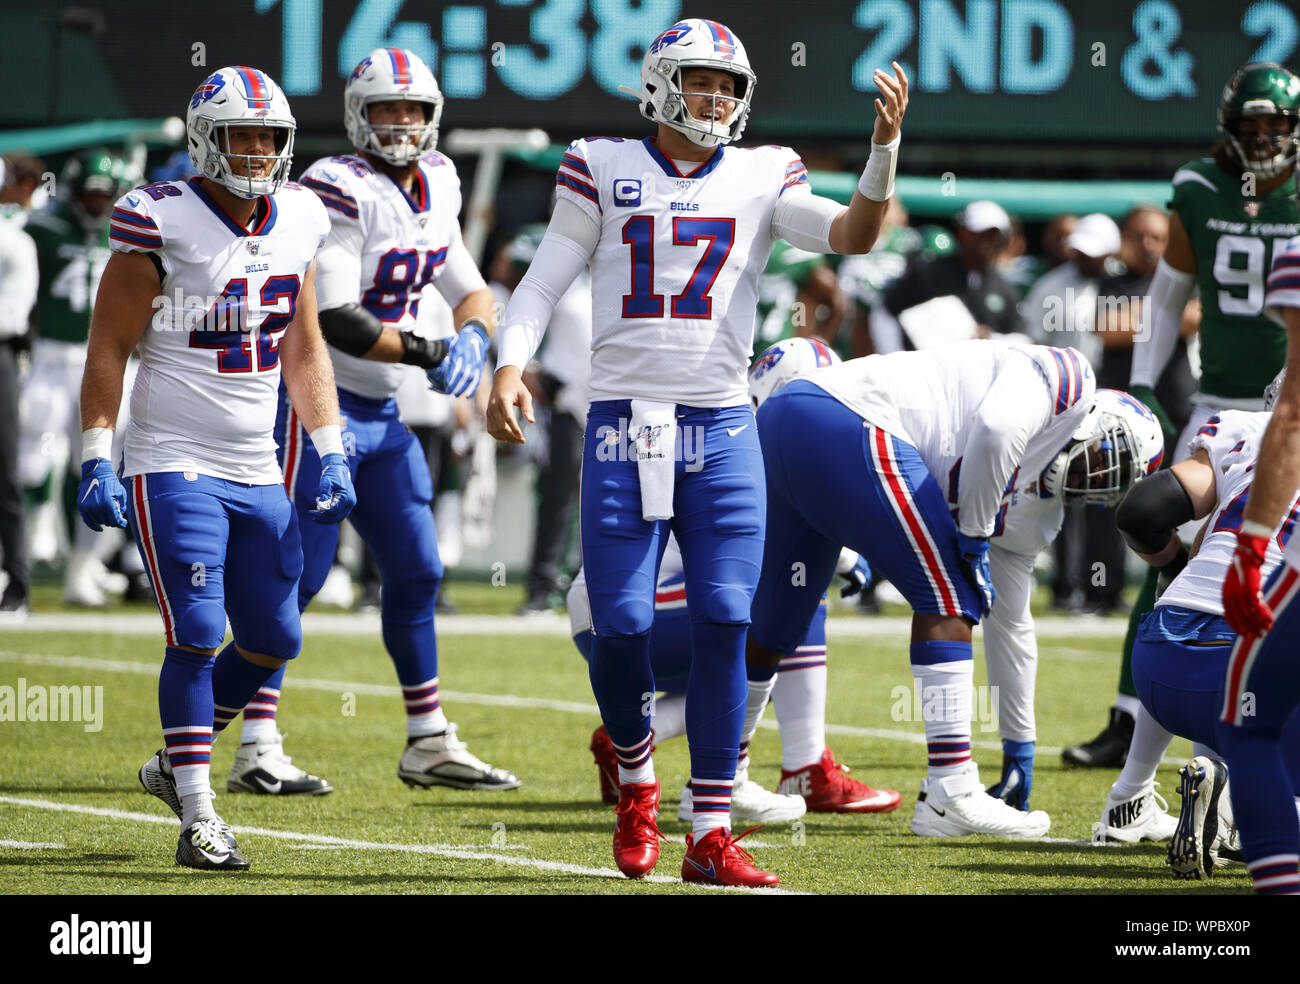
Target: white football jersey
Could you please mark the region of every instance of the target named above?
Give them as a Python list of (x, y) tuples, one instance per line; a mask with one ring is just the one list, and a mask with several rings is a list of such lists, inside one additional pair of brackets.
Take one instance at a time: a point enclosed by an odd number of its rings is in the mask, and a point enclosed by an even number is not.
[(591, 261), (593, 318), (591, 400), (643, 399), (705, 407), (733, 406), (748, 403), (747, 373), (755, 326), (758, 277), (766, 266), (773, 242), (772, 216), (780, 195), (811, 193), (803, 163), (788, 147), (720, 147), (708, 161), (681, 169), (658, 150), (652, 140), (591, 137), (570, 144), (557, 175), (557, 194), (581, 207), (600, 226), (600, 238)]
[[(803, 378), (832, 394), (866, 421), (916, 447), (930, 474), (948, 491), (949, 505), (960, 510), (961, 527), (991, 537), (999, 525), (999, 516), (1010, 492), (1036, 480), (1071, 436), (1094, 402), (1095, 378), (1087, 361), (1074, 349), (1012, 345), (990, 341), (970, 341), (932, 349), (861, 358), (808, 372)], [(981, 413), (1030, 429), (1024, 449), (1002, 446), (996, 461), (979, 452), (967, 461), (968, 445), (976, 431), (975, 422)], [(1049, 520), (1026, 515), (1025, 526), (1042, 528)], [(998, 400), (999, 406), (984, 407), (986, 400)]]
[[(350, 303), (359, 304), (386, 325), (405, 332), (415, 329), (423, 289), (439, 278), (453, 239), (459, 240), (460, 182), (451, 160), (436, 151), (422, 157), (410, 195), (388, 176), (376, 172), (360, 154), (325, 158), (309, 166), (300, 181), (317, 194), (329, 212), (332, 224), (325, 248), (321, 250), (316, 278), (318, 305), (322, 311)], [(330, 347), (337, 387), (375, 400), (393, 396), (408, 373), (423, 371), (412, 366), (361, 359)]]
[[(1242, 526), (1244, 509), (1255, 473), (1260, 442), (1272, 413), (1224, 410), (1207, 421), (1189, 443), (1190, 454), (1205, 450), (1215, 474), (1217, 504), (1207, 521), (1198, 551), (1158, 600), (1158, 605), (1170, 605), (1218, 615), (1223, 615), (1222, 587), (1236, 547), (1236, 532)], [(1262, 570), (1262, 580), (1266, 581), (1281, 562), (1294, 526), (1298, 502), (1293, 500), (1281, 529), (1269, 542)]]
[(231, 219), (195, 179), (149, 184), (123, 195), (111, 214), (110, 242), (114, 251), (151, 253), (161, 263), (162, 291), (152, 322), (139, 342), (140, 367), (131, 395), (131, 417), (124, 444), (125, 476), (181, 470), (249, 484), (278, 484), (282, 481), (273, 434), (280, 378), (279, 343), (294, 315), (301, 283), (329, 229), (329, 217), (316, 196), (293, 182), (265, 199), (264, 214), (252, 232)]

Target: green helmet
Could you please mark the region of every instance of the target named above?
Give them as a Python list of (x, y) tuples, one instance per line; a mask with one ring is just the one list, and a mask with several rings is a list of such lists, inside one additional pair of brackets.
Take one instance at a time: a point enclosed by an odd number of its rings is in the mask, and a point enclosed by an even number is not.
[[(89, 233), (107, 224), (108, 214), (115, 200), (131, 186), (128, 164), (123, 158), (104, 148), (82, 150), (68, 161), (62, 172), (62, 190), (78, 221)], [(87, 200), (84, 195), (106, 196), (97, 200)]]
[[(1262, 178), (1273, 178), (1294, 163), (1300, 141), (1300, 77), (1280, 65), (1271, 63), (1250, 63), (1239, 68), (1223, 90), (1218, 110), (1218, 123), (1229, 154), (1245, 171), (1250, 171)], [(1287, 120), (1288, 128), (1280, 132), (1259, 132), (1243, 136), (1238, 126), (1244, 119), (1281, 116)]]
[(547, 228), (546, 223), (536, 223), (523, 226), (505, 248), (507, 259), (521, 272), (525, 271), (531, 263), (534, 257)]

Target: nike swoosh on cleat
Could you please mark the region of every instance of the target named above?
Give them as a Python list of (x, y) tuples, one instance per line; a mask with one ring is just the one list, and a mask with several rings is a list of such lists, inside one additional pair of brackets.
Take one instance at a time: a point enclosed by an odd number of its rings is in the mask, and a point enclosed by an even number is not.
[(934, 811), (937, 815), (942, 816), (946, 816), (946, 810), (942, 810), (938, 808), (927, 802), (927, 806)]
[(264, 779), (260, 777), (255, 777), (254, 781), (260, 785), (264, 792), (274, 795), (280, 793), (282, 785), (281, 781), (277, 780), (273, 782), (268, 782)]
[(729, 437), (734, 437), (747, 428), (750, 425), (746, 424), (736, 428), (727, 428), (727, 433)]
[(712, 861), (710, 858), (709, 867), (706, 869), (691, 858), (688, 855), (684, 860), (705, 875), (711, 879), (716, 879), (716, 872)]
[(83, 503), (99, 484), (99, 480), (95, 477), (88, 487), (86, 493), (80, 501)]

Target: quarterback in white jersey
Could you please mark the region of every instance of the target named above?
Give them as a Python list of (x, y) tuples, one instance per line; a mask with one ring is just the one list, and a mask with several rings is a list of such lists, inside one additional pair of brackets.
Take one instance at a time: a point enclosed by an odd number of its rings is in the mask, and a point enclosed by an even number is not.
[[(182, 819), (175, 861), (190, 867), (221, 870), (247, 869), (228, 826), (213, 811), (209, 781), (211, 743), (226, 721), (243, 709), (266, 679), (302, 648), (297, 599), (302, 560), (297, 518), (283, 491), (272, 432), (281, 378), (325, 463), (315, 493), (314, 523), (342, 521), (356, 501), (345, 460), (331, 368), (317, 324), (313, 259), (330, 226), (324, 208), (310, 191), (286, 183), (296, 125), (276, 82), (257, 69), (231, 66), (212, 73), (193, 94), (186, 119), (191, 161), (200, 176), (186, 182), (156, 182), (125, 195), (111, 213), (112, 255), (105, 269), (94, 310), (82, 390), (83, 460), (78, 509), (89, 526), (131, 526), (158, 602), (167, 640), (158, 693), (165, 746), (138, 771), (140, 783)], [(141, 363), (133, 389), (122, 473), (129, 481), (129, 496), (108, 458), (127, 358), (138, 347)], [(217, 655), (229, 620), (234, 640)]]
[[(377, 561), (383, 580), (381, 607), (384, 640), (403, 690), (407, 743), (397, 773), (408, 785), (485, 789), (516, 789), (519, 779), (472, 756), (441, 708), (434, 606), (443, 572), (431, 506), (433, 486), (423, 447), (401, 419), (395, 395), (407, 373), (425, 371), (435, 389), (453, 395), (474, 394), (483, 363), (492, 321), (492, 296), (462, 241), (458, 220), (462, 194), (454, 165), (434, 148), (443, 99), (431, 70), (413, 53), (396, 47), (373, 50), (352, 72), (344, 92), (344, 122), (357, 153), (318, 160), (301, 178), (331, 216), (331, 229), (317, 260), (320, 322), (332, 359), (340, 409), (347, 422), (348, 466), (358, 491), (358, 505), (350, 520)], [(241, 750), (226, 785), (230, 791), (279, 795), (328, 793), (333, 787), (288, 762), (276, 721), (284, 669), (265, 682), (257, 700), (244, 715)], [(312, 511), (321, 463), (290, 400), (281, 402), (276, 431), (284, 482), (302, 520)], [(303, 610), (322, 587), (336, 554), (338, 528), (303, 522), (303, 565), (297, 603)], [(431, 340), (415, 332), (422, 294), (433, 283), (450, 308), (459, 332), (452, 341)]]
[(787, 148), (734, 149), (749, 116), (756, 80), (741, 41), (720, 22), (687, 18), (652, 39), (643, 57), (639, 108), (657, 132), (642, 139), (586, 138), (571, 143), (557, 174), (557, 206), (531, 267), (510, 300), (488, 414), (489, 431), (500, 440), (523, 443), (513, 407), (532, 420), (531, 401), (520, 377), (562, 294), (584, 266), (591, 265), (593, 286), (592, 369), (580, 513), (594, 634), (590, 671), (594, 694), (619, 758), (620, 801), (613, 848), (619, 868), (630, 877), (642, 877), (658, 859), (656, 816), (659, 791), (650, 755), (650, 726), (640, 695), (654, 690), (649, 644), (657, 566), (670, 523), (682, 550), (695, 653), (687, 699), (694, 812), (683, 879), (746, 886), (775, 885), (776, 876), (760, 871), (730, 835), (729, 808), (745, 705), (745, 632), (762, 552), (765, 498), (758, 445), (744, 382), (755, 324), (756, 284), (775, 237), (814, 252), (864, 253), (879, 233), (892, 187), (908, 81), (900, 68), (876, 71), (877, 99), (872, 155), (849, 207), (813, 196), (799, 155)]

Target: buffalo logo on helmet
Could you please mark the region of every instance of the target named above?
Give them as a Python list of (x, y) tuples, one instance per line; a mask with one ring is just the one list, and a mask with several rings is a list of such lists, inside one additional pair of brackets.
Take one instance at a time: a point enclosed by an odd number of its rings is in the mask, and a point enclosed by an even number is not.
[(690, 32), (692, 26), (682, 23), (677, 23), (663, 33), (651, 44), (650, 51), (655, 53), (679, 40)]
[(356, 81), (371, 65), (371, 59), (368, 55), (353, 70), (349, 78), (349, 82)]
[(756, 380), (760, 378), (775, 367), (785, 354), (785, 349), (778, 347), (774, 347), (763, 354), (757, 361), (752, 371), (752, 378)]
[(218, 72), (213, 74), (200, 85), (192, 97), (190, 108), (194, 109), (202, 103), (209, 101), (224, 87), (225, 81), (221, 74)]

